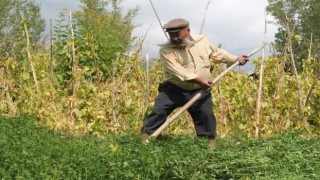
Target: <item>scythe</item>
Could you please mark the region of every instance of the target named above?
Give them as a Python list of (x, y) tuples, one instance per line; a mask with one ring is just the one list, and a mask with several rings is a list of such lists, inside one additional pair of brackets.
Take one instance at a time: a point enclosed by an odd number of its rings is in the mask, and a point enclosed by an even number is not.
[[(168, 127), (173, 121), (187, 109), (204, 95), (206, 91), (210, 90), (212, 88), (207, 88), (209, 89), (203, 89), (196, 93), (193, 98), (188, 101), (185, 105), (181, 107), (179, 111), (178, 111), (173, 115), (163, 124), (150, 136), (153, 137), (158, 137), (164, 129)], [(239, 63), (238, 61), (229, 67), (219, 75), (213, 80), (212, 79), (212, 84), (214, 84), (217, 82), (224, 76), (234, 68), (239, 65)], [(248, 54), (246, 56), (250, 57), (265, 47), (266, 43), (264, 43), (259, 47), (254, 50)]]

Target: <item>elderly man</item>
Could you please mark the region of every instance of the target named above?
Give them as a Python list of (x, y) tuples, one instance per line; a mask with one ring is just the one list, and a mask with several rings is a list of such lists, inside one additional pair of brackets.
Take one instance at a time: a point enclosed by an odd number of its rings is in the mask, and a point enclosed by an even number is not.
[[(209, 88), (213, 85), (209, 80), (211, 75), (210, 70), (210, 62), (219, 63), (225, 63), (229, 66), (238, 60), (241, 66), (249, 60), (245, 55), (238, 57), (212, 45), (207, 38), (201, 35), (190, 35), (189, 21), (179, 18), (171, 20), (162, 27), (170, 35), (170, 41), (160, 47), (160, 56), (164, 69), (164, 81), (160, 84), (158, 89), (159, 93), (155, 101), (154, 107), (151, 113), (144, 121), (141, 131), (145, 140), (148, 140), (149, 136), (162, 125), (173, 110), (184, 105), (186, 103), (202, 88)], [(216, 147), (216, 119), (212, 110), (213, 106), (211, 92), (207, 91), (205, 95), (191, 106), (188, 111), (192, 118), (197, 136), (202, 137), (208, 137), (209, 146), (213, 149)]]

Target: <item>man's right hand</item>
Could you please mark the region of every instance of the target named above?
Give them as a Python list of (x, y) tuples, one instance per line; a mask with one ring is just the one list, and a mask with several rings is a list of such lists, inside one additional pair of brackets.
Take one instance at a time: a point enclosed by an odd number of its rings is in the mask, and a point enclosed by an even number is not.
[(193, 83), (196, 83), (197, 84), (203, 88), (208, 88), (212, 87), (212, 81), (211, 83), (208, 79), (200, 77), (198, 77), (190, 81)]

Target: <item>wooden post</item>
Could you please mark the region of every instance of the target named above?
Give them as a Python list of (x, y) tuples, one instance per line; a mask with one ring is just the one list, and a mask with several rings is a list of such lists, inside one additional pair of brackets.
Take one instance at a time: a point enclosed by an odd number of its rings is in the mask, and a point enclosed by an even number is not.
[[(218, 89), (217, 87), (218, 91), (219, 101), (218, 107), (221, 108), (222, 108), (223, 94), (221, 87), (221, 81), (218, 81)], [(219, 42), (218, 48), (221, 48), (222, 44), (220, 43)]]
[(211, 0), (209, 0), (205, 8), (205, 11), (202, 23), (200, 31), (199, 35), (200, 34), (202, 34), (202, 31), (205, 23), (206, 15), (208, 8), (211, 2)]
[(117, 124), (118, 124), (116, 116), (116, 100), (117, 102), (116, 97), (116, 86), (115, 75), (117, 68), (116, 70), (116, 65), (119, 59), (120, 55), (119, 53), (116, 60), (112, 62), (112, 111), (113, 121)]
[(78, 64), (76, 60), (75, 49), (75, 43), (74, 36), (73, 25), (72, 14), (73, 13), (69, 12), (69, 18), (71, 37), (71, 42), (72, 58), (72, 87), (73, 95), (75, 95), (76, 83), (76, 72), (77, 66)]
[(52, 19), (50, 19), (50, 80), (51, 84), (53, 80), (53, 40), (52, 25)]
[[(306, 100), (304, 105), (305, 107), (308, 106), (309, 100), (311, 96), (312, 92), (315, 88), (315, 87), (317, 80), (315, 79), (308, 92)], [(309, 52), (308, 59), (311, 59), (311, 54), (313, 39), (313, 34), (311, 34), (311, 38), (310, 43)], [(315, 63), (315, 67), (317, 65), (316, 61)], [(316, 77), (320, 76), (318, 75), (318, 73)]]
[(148, 107), (149, 99), (149, 57), (147, 52), (146, 57), (146, 108)]
[[(263, 50), (261, 63), (260, 72), (259, 81), (259, 85), (257, 97), (256, 110), (256, 115), (255, 132), (255, 138), (258, 138), (259, 136), (259, 128), (260, 120), (261, 104), (262, 92), (263, 78), (265, 65), (264, 60), (264, 56), (265, 52), (263, 48)], [(265, 22), (264, 39), (264, 44), (265, 42), (267, 31), (267, 19), (265, 16)]]
[(169, 39), (169, 38), (164, 29), (162, 29), (162, 24), (156, 10), (153, 4), (152, 0), (149, 0), (155, 14), (161, 27), (161, 28), (163, 31), (167, 39)]
[[(305, 130), (310, 133), (309, 129), (309, 125), (304, 115), (304, 104), (303, 104), (300, 80), (297, 70), (294, 57), (292, 45), (292, 40), (291, 40), (293, 36), (293, 32), (291, 30), (289, 26), (289, 22), (287, 22), (288, 40), (288, 49), (290, 53), (291, 62), (293, 67), (293, 71), (296, 81), (297, 85), (298, 97), (298, 104), (300, 112), (300, 113), (304, 127)], [(287, 14), (285, 13), (287, 21), (288, 21)]]
[(24, 23), (24, 27), (26, 35), (27, 42), (26, 49), (27, 54), (27, 58), (29, 62), (33, 76), (34, 81), (36, 88), (37, 93), (39, 93), (39, 89), (38, 84), (36, 72), (34, 66), (34, 64), (31, 57), (30, 50), (30, 43), (29, 39), (28, 30), (26, 24), (27, 23)]

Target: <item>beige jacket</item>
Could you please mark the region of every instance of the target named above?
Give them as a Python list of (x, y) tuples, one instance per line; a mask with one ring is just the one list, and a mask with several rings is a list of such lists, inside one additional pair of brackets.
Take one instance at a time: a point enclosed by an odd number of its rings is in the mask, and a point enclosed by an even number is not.
[(172, 83), (179, 87), (187, 90), (191, 90), (200, 89), (199, 85), (186, 81), (191, 80), (197, 77), (201, 77), (205, 78), (210, 79), (211, 75), (210, 70), (210, 62), (217, 63), (226, 63), (228, 67), (233, 64), (237, 60), (237, 56), (230, 54), (226, 51), (222, 49), (218, 48), (214, 46), (209, 42), (207, 38), (201, 35), (196, 35), (191, 37), (197, 42), (190, 47), (174, 47), (170, 42), (161, 46), (160, 51), (160, 57), (163, 64), (164, 70), (164, 80)]

